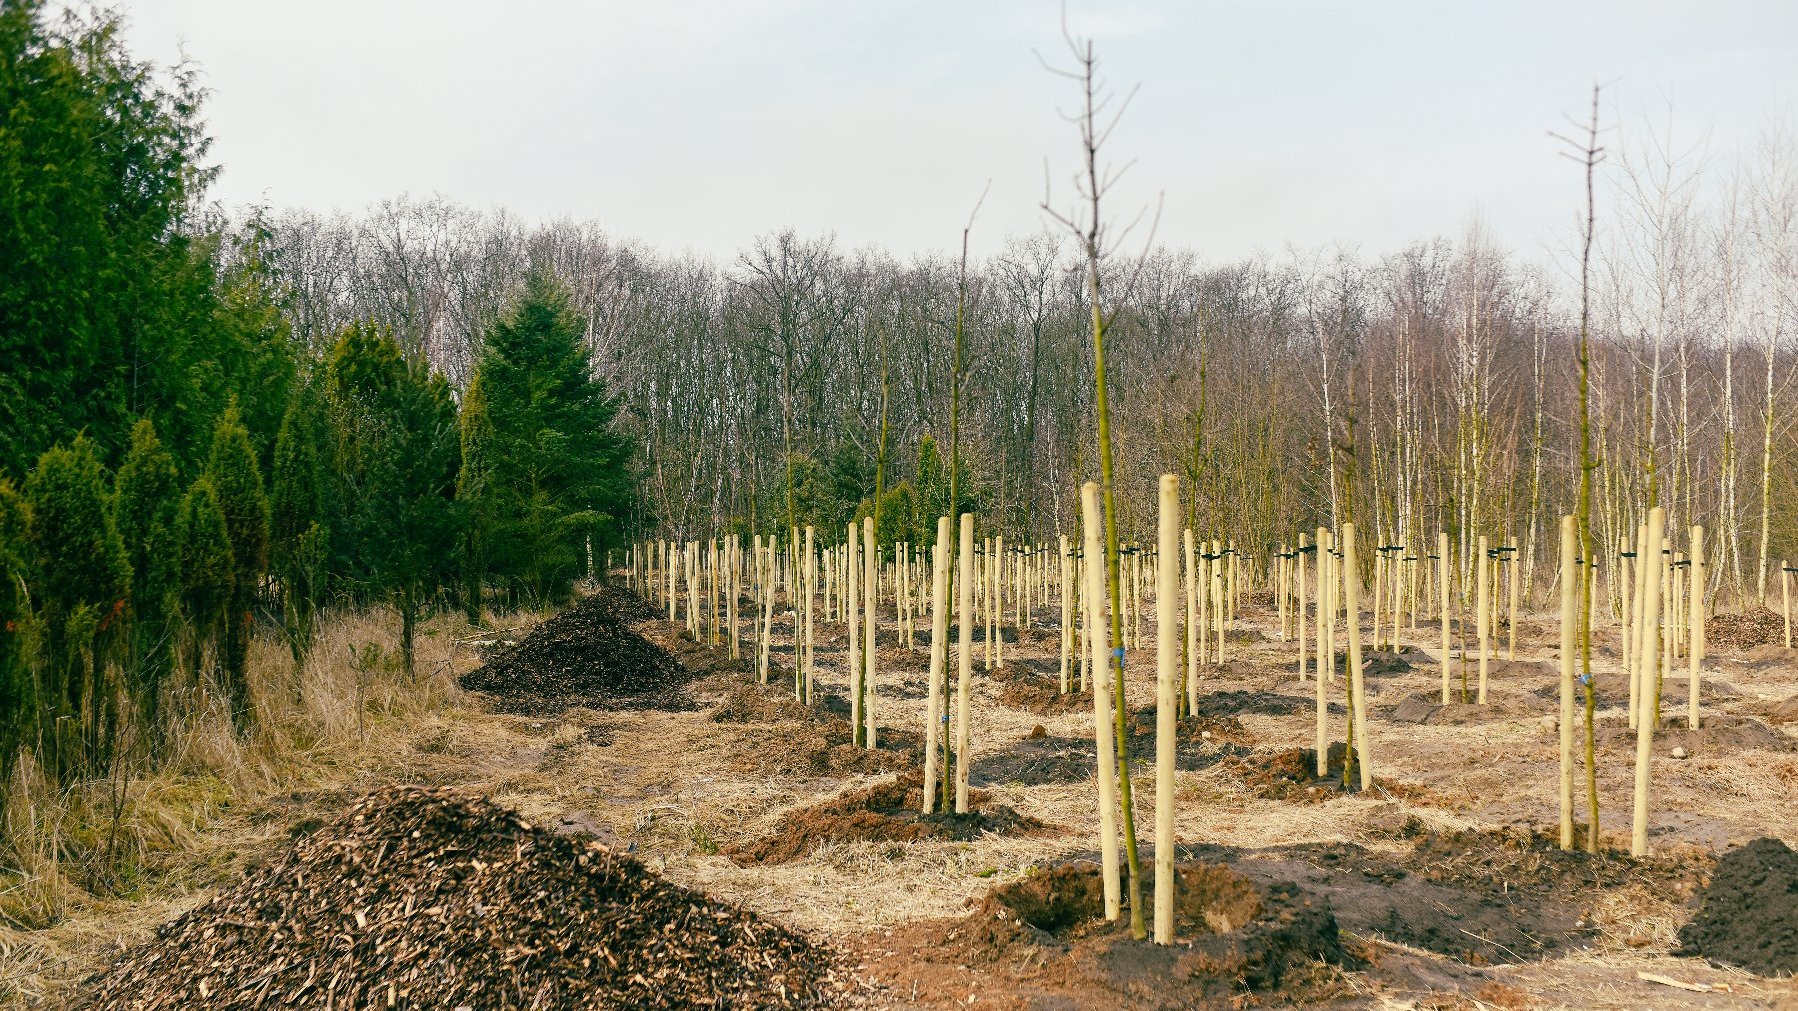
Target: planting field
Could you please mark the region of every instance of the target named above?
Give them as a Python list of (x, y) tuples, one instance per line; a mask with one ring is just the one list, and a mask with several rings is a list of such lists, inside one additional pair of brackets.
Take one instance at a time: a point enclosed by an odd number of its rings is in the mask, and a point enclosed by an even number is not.
[[(1366, 677), (1370, 749), (1380, 765), (1371, 791), (1314, 777), (1312, 692), (1266, 605), (1241, 608), (1227, 664), (1200, 667), (1197, 711), (1178, 723), (1176, 943), (1159, 947), (1102, 918), (1090, 695), (1060, 696), (1055, 616), (1003, 631), (1005, 667), (973, 676), (969, 814), (919, 813), (928, 629), (907, 650), (881, 613), (878, 748), (850, 742), (842, 623), (814, 621), (814, 704), (793, 700), (791, 625), (774, 620), (769, 685), (758, 684), (754, 661), (700, 643), (626, 591), (605, 588), (462, 672), (470, 704), (413, 746), (451, 791), (378, 794), (301, 836), (289, 855), (133, 951), (88, 990), (96, 1007), (170, 1007), (210, 993), (213, 1006), (251, 1007), (333, 978), (346, 1006), (436, 1006), (459, 991), (433, 967), (454, 963), (518, 1007), (689, 1006), (655, 974), (728, 997), (721, 1006), (999, 1007), (1004, 1008), (1255, 1006), (1424, 1007), (1766, 1007), (1794, 1001), (1793, 856), (1773, 839), (1797, 837), (1798, 737), (1792, 730), (1798, 653), (1721, 634), (1706, 665), (1707, 726), (1667, 734), (1655, 746), (1650, 856), (1627, 855), (1633, 734), (1600, 735), (1602, 853), (1562, 852), (1557, 845), (1554, 623), (1523, 620), (1516, 662), (1493, 662), (1485, 706), (1435, 703), (1441, 672), (1431, 649), (1370, 654)], [(1141, 829), (1153, 804), (1153, 642), (1152, 609), (1127, 665)], [(632, 950), (630, 938), (661, 933), (668, 949)], [(332, 961), (337, 945), (394, 953)], [(569, 868), (582, 854), (603, 855), (605, 871)], [(440, 838), (413, 835), (417, 824), (458, 826)], [(614, 925), (635, 915), (646, 921), (620, 937)], [(333, 880), (354, 853), (359, 877)]]

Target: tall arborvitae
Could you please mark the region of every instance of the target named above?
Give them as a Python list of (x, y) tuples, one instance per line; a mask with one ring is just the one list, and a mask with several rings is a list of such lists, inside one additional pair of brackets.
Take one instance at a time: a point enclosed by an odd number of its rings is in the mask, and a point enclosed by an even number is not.
[(488, 523), (485, 489), (489, 465), (488, 454), (492, 428), (481, 380), (477, 373), (463, 397), (459, 424), (461, 460), (456, 493), (458, 501), (462, 504), (464, 524), (461, 563), (462, 603), (469, 623), (478, 625), (482, 619), (486, 568), (484, 530)]
[(172, 455), (162, 446), (150, 419), (140, 419), (132, 430), (130, 450), (115, 479), (117, 523), (132, 573), (128, 666), (131, 691), (146, 729), (153, 731), (157, 724), (157, 705), (163, 685), (174, 664), (173, 640), (177, 631), (173, 613), (180, 580), (173, 529), (181, 493), (176, 465)]
[(324, 472), (319, 459), (319, 448), (324, 442), (323, 426), (311, 386), (297, 388), (282, 419), (275, 445), (270, 498), (270, 567), (276, 579), (283, 622), (295, 665), (302, 663), (311, 641), (315, 615), (325, 595), (329, 541)]
[(28, 662), (30, 654), (29, 637), (32, 625), (25, 587), (25, 542), (27, 523), (24, 502), (11, 482), (0, 478), (0, 783), (9, 782), (13, 760), (28, 742), (37, 705), (35, 683)]
[(46, 765), (64, 781), (99, 767), (105, 762), (115, 724), (113, 672), (119, 655), (132, 575), (92, 443), (79, 436), (69, 448), (59, 445), (42, 454), (25, 484), (27, 535), (45, 639), (43, 709), (39, 715)]
[(611, 426), (618, 407), (601, 380), (597, 379), (583, 337), (586, 327), (557, 281), (546, 274), (534, 274), (519, 302), (488, 331), (477, 374), (485, 396), (493, 435), (484, 495), (491, 504), (485, 529), (486, 557), (495, 574), (508, 577), (512, 588), (540, 601), (565, 597), (572, 581), (584, 570), (588, 539), (600, 556), (616, 535), (617, 521), (627, 514), (635, 492), (629, 441)]
[(253, 607), (267, 564), (269, 536), (269, 505), (254, 450), (235, 404), (229, 407), (216, 428), (206, 472), (222, 511), (234, 561), (232, 589), (228, 603), (221, 661), (221, 679), (236, 722), (243, 727), (252, 713), (247, 682), (247, 659), (253, 624)]
[(236, 568), (224, 513), (210, 479), (202, 475), (189, 489), (180, 502), (176, 518), (175, 533), (180, 570), (179, 605), (184, 618), (185, 638), (181, 645), (186, 654), (185, 672), (198, 688), (204, 658), (209, 650), (216, 658), (222, 655), (226, 615), (234, 584)]
[(416, 674), (414, 642), (417, 624), (436, 589), (453, 578), (456, 552), (462, 530), (459, 505), (455, 498), (460, 452), (455, 403), (447, 381), (421, 362), (407, 366), (395, 402), (396, 410), (374, 469), (371, 493), (383, 519), (376, 551), (381, 579), (401, 617), (401, 659), (408, 674)]

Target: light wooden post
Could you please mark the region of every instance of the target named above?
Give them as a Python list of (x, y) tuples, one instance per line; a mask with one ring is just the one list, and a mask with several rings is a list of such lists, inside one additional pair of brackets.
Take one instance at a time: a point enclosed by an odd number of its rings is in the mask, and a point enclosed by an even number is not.
[(814, 542), (815, 528), (809, 524), (805, 529), (804, 622), (805, 653), (804, 670), (804, 704), (810, 706), (814, 703), (815, 669), (814, 602), (817, 591), (817, 561)]
[(1562, 518), (1559, 580), (1560, 588), (1560, 696), (1559, 751), (1560, 849), (1571, 850), (1574, 844), (1573, 763), (1575, 696), (1575, 657), (1579, 608), (1579, 598), (1576, 517), (1569, 515)]
[(1688, 667), (1689, 683), (1688, 726), (1694, 729), (1700, 725), (1700, 668), (1705, 650), (1704, 611), (1705, 574), (1704, 549), (1704, 531), (1702, 526), (1695, 525), (1691, 527), (1690, 591)]
[(766, 685), (770, 678), (771, 660), (772, 624), (775, 605), (775, 586), (778, 549), (771, 535), (767, 550), (767, 557), (764, 570), (763, 618), (759, 654), (759, 679), (761, 684)]
[(1326, 666), (1334, 666), (1329, 645), (1327, 591), (1330, 543), (1328, 530), (1320, 525), (1316, 530), (1315, 542), (1317, 549), (1316, 606), (1316, 674), (1314, 678), (1315, 708), (1315, 742), (1317, 775), (1321, 778), (1328, 775), (1328, 732), (1326, 678)]
[(946, 603), (947, 583), (947, 549), (951, 532), (951, 521), (946, 515), (938, 519), (931, 574), (932, 598), (926, 729), (925, 766), (923, 776), (923, 814), (933, 813), (937, 784), (939, 753), (942, 744), (948, 624)]
[(1509, 613), (1508, 644), (1507, 660), (1515, 663), (1520, 600), (1520, 577), (1521, 567), (1516, 538), (1512, 537), (1509, 541), (1506, 554), (1508, 567)]
[(1371, 604), (1371, 638), (1372, 648), (1377, 652), (1381, 647), (1381, 622), (1382, 608), (1386, 586), (1386, 566), (1387, 554), (1379, 543), (1375, 545), (1374, 552), (1374, 583)]
[(1101, 563), (1100, 514), (1096, 484), (1087, 481), (1081, 488), (1081, 508), (1086, 579), (1084, 590), (1089, 657), (1093, 674), (1093, 689), (1103, 895), (1106, 920), (1117, 921), (1121, 910), (1117, 819), (1118, 813), (1116, 759), (1111, 689), (1108, 683), (1114, 669), (1109, 658), (1109, 625), (1104, 616), (1105, 575)]
[(676, 621), (677, 590), (678, 584), (678, 565), (674, 542), (669, 540), (666, 544), (666, 561), (668, 620), (671, 624)]
[(1198, 632), (1197, 594), (1195, 560), (1196, 550), (1194, 536), (1190, 528), (1186, 528), (1182, 535), (1182, 549), (1184, 562), (1185, 612), (1184, 640), (1186, 663), (1186, 688), (1187, 708), (1189, 713), (1196, 713), (1198, 693), (1197, 676), (1200, 659), (1196, 637)]
[(1438, 533), (1438, 557), (1437, 576), (1442, 649), (1441, 658), (1441, 704), (1446, 706), (1450, 703), (1451, 681), (1450, 579), (1451, 551), (1449, 536), (1445, 530)]
[(1790, 598), (1790, 579), (1791, 569), (1786, 559), (1780, 560), (1784, 647), (1788, 649), (1792, 648), (1792, 636)]
[(1632, 729), (1636, 728), (1640, 709), (1639, 698), (1641, 682), (1640, 672), (1642, 668), (1641, 658), (1650, 636), (1649, 630), (1645, 626), (1645, 607), (1647, 596), (1647, 582), (1658, 569), (1658, 547), (1654, 548), (1656, 556), (1651, 558), (1647, 543), (1648, 527), (1646, 523), (1639, 525), (1637, 533), (1637, 554), (1635, 580), (1635, 604), (1631, 630), (1632, 645), (1629, 671), (1628, 726)]
[(863, 521), (863, 539), (865, 576), (863, 584), (866, 596), (864, 612), (865, 618), (865, 647), (864, 651), (866, 670), (864, 681), (865, 700), (862, 707), (865, 721), (864, 740), (866, 747), (871, 750), (877, 747), (877, 625), (878, 617), (879, 555), (872, 517), (865, 517)]
[(955, 813), (964, 814), (968, 812), (971, 679), (973, 652), (972, 633), (975, 620), (973, 597), (974, 570), (973, 514), (961, 513), (960, 520), (957, 597), (958, 601), (959, 638), (955, 756)]
[(847, 627), (848, 641), (852, 744), (862, 745), (864, 662), (862, 658), (860, 609), (862, 596), (860, 589), (861, 567), (858, 556), (859, 533), (857, 524), (852, 520), (847, 525), (844, 547), (845, 589), (845, 601), (844, 620)]
[(1217, 643), (1216, 654), (1216, 661), (1221, 667), (1226, 661), (1226, 622), (1227, 610), (1224, 599), (1224, 588), (1223, 567), (1225, 563), (1220, 540), (1213, 539), (1211, 543), (1213, 557), (1210, 574), (1211, 584), (1212, 608), (1215, 619), (1215, 631)]
[(1353, 523), (1345, 523), (1343, 527), (1342, 560), (1342, 578), (1348, 639), (1348, 678), (1355, 743), (1354, 752), (1360, 775), (1360, 785), (1363, 792), (1371, 788), (1373, 779), (1370, 743), (1368, 739), (1362, 668), (1362, 641), (1359, 618), (1359, 577), (1356, 562), (1356, 537)]
[(1617, 577), (1613, 579), (1618, 596), (1619, 608), (1619, 631), (1621, 663), (1626, 671), (1633, 670), (1633, 631), (1634, 579), (1635, 565), (1639, 560), (1633, 551), (1630, 543), (1625, 538), (1618, 546), (1620, 567)]
[(1159, 481), (1159, 507), (1158, 552), (1155, 565), (1157, 630), (1157, 721), (1154, 937), (1157, 944), (1170, 944), (1173, 939), (1174, 905), (1174, 805), (1177, 713), (1180, 649), (1173, 636), (1179, 624), (1176, 596), (1180, 552), (1178, 478), (1164, 473)]
[(992, 561), (993, 585), (992, 612), (993, 616), (992, 629), (995, 664), (997, 668), (1004, 668), (1004, 645), (1003, 641), (1004, 605), (1006, 583), (1004, 537), (1000, 535), (995, 538), (994, 555)]
[(1067, 535), (1058, 534), (1060, 570), (1061, 633), (1060, 638), (1060, 690), (1064, 695), (1070, 691), (1072, 683), (1071, 668), (1073, 659), (1074, 635), (1071, 589), (1073, 561)]
[(740, 659), (740, 634), (739, 611), (740, 578), (738, 557), (741, 549), (740, 535), (733, 533), (727, 542), (727, 598), (726, 602), (730, 656), (733, 660)]
[(1306, 616), (1305, 555), (1307, 544), (1306, 536), (1302, 531), (1298, 536), (1293, 568), (1295, 581), (1294, 590), (1295, 601), (1298, 671), (1301, 682), (1306, 679)]
[(1478, 671), (1477, 704), (1485, 705), (1487, 701), (1490, 614), (1491, 616), (1490, 554), (1489, 541), (1487, 535), (1481, 535), (1478, 540), (1477, 571), (1477, 605), (1476, 618), (1478, 658)]
[(989, 673), (994, 667), (994, 656), (995, 624), (992, 611), (994, 594), (992, 572), (993, 561), (992, 538), (986, 538), (983, 544), (984, 550), (981, 563), (981, 579), (983, 595), (981, 601), (981, 619), (985, 626), (984, 648), (985, 656), (985, 668)]
[[(1638, 695), (1640, 709), (1637, 720), (1637, 742), (1631, 852), (1636, 858), (1647, 855), (1650, 773), (1653, 739), (1656, 728), (1656, 693), (1653, 681), (1659, 669), (1658, 659), (1659, 635), (1645, 634)], [(1658, 627), (1660, 621), (1663, 556), (1661, 548), (1664, 537), (1665, 512), (1658, 506), (1650, 510), (1647, 528), (1647, 567), (1652, 570), (1646, 584), (1642, 613), (1645, 630)]]

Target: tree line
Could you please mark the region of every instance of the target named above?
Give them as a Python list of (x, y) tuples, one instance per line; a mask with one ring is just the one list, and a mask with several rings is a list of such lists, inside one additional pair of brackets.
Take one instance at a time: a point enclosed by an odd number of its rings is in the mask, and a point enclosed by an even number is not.
[(204, 200), (209, 179), (199, 91), (190, 70), (163, 71), (133, 59), (120, 42), (115, 14), (47, 14), (41, 2), (0, 5), (0, 205), (0, 569), (0, 773), (27, 753), (53, 782), (71, 783), (160, 750), (168, 720), (187, 714), (199, 693), (224, 700), (239, 731), (257, 722), (249, 656), (255, 635), (278, 630), (296, 665), (303, 662), (324, 608), (388, 604), (400, 615), (402, 665), (411, 672), (418, 621), (437, 608), (460, 608), (477, 622), (488, 605), (556, 602), (617, 542), (635, 496), (634, 446), (613, 424), (619, 405), (593, 367), (584, 320), (562, 282), (546, 270), (521, 278), (493, 308), (456, 382), (377, 314), (340, 316), (327, 336), (296, 326), (294, 291), (277, 265), (277, 236), (257, 217), (233, 222)]

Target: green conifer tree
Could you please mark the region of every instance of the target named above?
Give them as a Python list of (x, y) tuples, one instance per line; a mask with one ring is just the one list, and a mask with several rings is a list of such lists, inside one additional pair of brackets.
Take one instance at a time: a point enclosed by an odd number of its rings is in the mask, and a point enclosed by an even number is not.
[(178, 507), (175, 530), (181, 580), (179, 606), (186, 619), (186, 671), (195, 686), (200, 684), (204, 655), (210, 649), (215, 657), (222, 655), (227, 613), (236, 577), (236, 568), (225, 517), (210, 479), (203, 475), (187, 490)]
[(221, 678), (234, 718), (240, 728), (246, 726), (252, 712), (247, 679), (248, 653), (253, 627), (253, 608), (267, 564), (269, 536), (269, 507), (255, 452), (234, 402), (217, 424), (206, 472), (224, 517), (234, 563), (232, 591), (228, 603), (221, 661)]
[(482, 620), (486, 570), (484, 533), (491, 524), (486, 489), (490, 465), (488, 457), (492, 436), (492, 426), (480, 377), (477, 373), (463, 397), (460, 418), (460, 450), (461, 456), (456, 495), (462, 506), (464, 524), (461, 557), (461, 596), (467, 620), (477, 626)]
[(9, 782), (13, 764), (22, 748), (28, 745), (35, 730), (33, 719), (37, 705), (35, 682), (30, 664), (32, 624), (25, 584), (26, 516), (24, 501), (11, 481), (0, 478), (0, 783)]
[(129, 602), (131, 571), (124, 543), (120, 537), (93, 444), (82, 435), (67, 447), (59, 445), (42, 454), (25, 485), (27, 528), (37, 598), (45, 636), (44, 746), (47, 767), (64, 781), (98, 768), (105, 762), (115, 729), (114, 678)]
[(162, 445), (150, 419), (140, 419), (132, 430), (130, 449), (115, 478), (117, 523), (133, 576), (131, 591), (131, 622), (128, 637), (128, 669), (131, 673), (130, 691), (145, 728), (153, 733), (157, 726), (157, 707), (162, 688), (174, 665), (173, 641), (176, 633), (173, 612), (180, 581), (174, 527), (181, 492), (175, 459)]
[(270, 505), (270, 568), (276, 577), (281, 611), (290, 648), (296, 667), (303, 662), (312, 638), (315, 617), (326, 591), (329, 532), (326, 508), (325, 477), (318, 453), (325, 440), (322, 423), (311, 386), (300, 386), (290, 400), (275, 442)]

